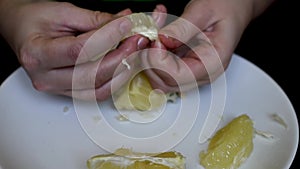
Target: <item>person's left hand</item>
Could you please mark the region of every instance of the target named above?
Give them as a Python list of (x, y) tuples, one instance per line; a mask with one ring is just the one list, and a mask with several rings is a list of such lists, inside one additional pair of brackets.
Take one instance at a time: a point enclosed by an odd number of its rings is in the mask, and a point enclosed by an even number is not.
[[(149, 43), (140, 39), (146, 39), (139, 35), (130, 37), (122, 42), (116, 49), (109, 52), (99, 60), (93, 60), (93, 54), (83, 57), (83, 48), (87, 47), (86, 43), (93, 37), (98, 36), (92, 48), (96, 50), (94, 54), (100, 54), (111, 49), (111, 47), (120, 42), (131, 30), (132, 24), (128, 18), (121, 17), (133, 13), (128, 8), (116, 14), (90, 10), (81, 8), (69, 3), (59, 2), (25, 2), (11, 0), (1, 4), (0, 19), (0, 32), (5, 38), (16, 54), (22, 66), (27, 73), (35, 89), (49, 93), (70, 96), (77, 98), (87, 100), (93, 99), (102, 100), (107, 99), (111, 94), (111, 80), (116, 79), (122, 82), (126, 79), (126, 73), (119, 72), (119, 74), (113, 77), (115, 70), (121, 61), (137, 50), (145, 47)], [(160, 5), (153, 11), (165, 11), (165, 7)], [(157, 22), (161, 22), (161, 18), (158, 14), (156, 18)], [(73, 78), (75, 68), (77, 78)]]

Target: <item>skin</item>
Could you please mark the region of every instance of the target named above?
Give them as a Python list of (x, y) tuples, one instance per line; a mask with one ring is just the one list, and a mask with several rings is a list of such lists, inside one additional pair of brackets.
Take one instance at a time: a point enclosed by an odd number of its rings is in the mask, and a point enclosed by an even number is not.
[[(116, 19), (131, 13), (128, 8), (116, 14), (88, 10), (77, 7), (69, 3), (55, 2), (46, 2), (23, 0), (0, 0), (0, 33), (7, 41), (15, 52), (21, 64), (29, 75), (33, 85), (37, 90), (51, 93), (64, 95), (87, 100), (93, 99), (102, 100), (107, 99), (111, 94), (111, 83), (113, 79), (118, 84), (117, 89), (122, 85), (129, 75), (121, 71), (114, 75), (116, 69), (123, 59), (128, 57), (135, 51), (149, 47), (149, 40), (139, 35), (133, 36), (125, 40), (114, 50), (109, 52), (102, 58), (96, 61), (90, 61), (94, 56), (82, 49), (87, 41), (95, 32), (100, 36), (96, 41), (100, 44), (97, 53), (103, 53), (122, 40), (122, 37), (130, 31), (132, 25), (126, 18)], [(146, 71), (153, 87), (161, 89), (166, 92), (178, 91), (180, 86), (188, 86), (195, 81), (200, 85), (210, 83), (223, 73), (230, 62), (232, 54), (243, 32), (251, 20), (261, 14), (274, 0), (247, 0), (243, 1), (237, 0), (222, 1), (218, 0), (191, 0), (185, 9), (180, 18), (162, 28), (159, 33), (159, 40), (151, 44), (152, 49), (157, 49), (148, 53), (146, 57), (142, 57), (142, 62), (145, 67), (161, 68), (164, 70), (150, 69)], [(166, 9), (163, 5), (158, 5), (154, 10), (153, 18), (160, 27), (164, 25)], [(75, 65), (76, 65), (76, 78), (72, 79)], [(185, 44), (189, 44), (192, 40), (192, 48), (187, 48)], [(186, 76), (190, 74), (194, 76)]]
[[(152, 47), (158, 49), (149, 53), (150, 56), (143, 59), (144, 64), (149, 67), (161, 68), (164, 70), (152, 69), (147, 70), (147, 74), (154, 88), (159, 88), (166, 92), (178, 91), (180, 85), (184, 91), (185, 86), (188, 90), (191, 83), (196, 82), (198, 86), (212, 82), (224, 72), (230, 63), (231, 57), (240, 39), (243, 32), (251, 20), (259, 15), (271, 4), (273, 0), (230, 0), (226, 1), (214, 0), (192, 0), (186, 7), (180, 18), (171, 23), (160, 30), (160, 40), (153, 44)], [(192, 44), (191, 48), (186, 48), (185, 44)], [(194, 39), (199, 40), (196, 44)], [(193, 43), (189, 43), (193, 40)]]
[[(113, 77), (116, 68), (121, 62), (125, 58), (133, 52), (146, 47), (149, 41), (143, 37), (138, 35), (130, 37), (122, 42), (117, 49), (113, 50), (97, 61), (91, 61), (94, 56), (90, 55), (82, 55), (82, 49), (87, 41), (97, 30), (97, 35), (102, 35), (97, 41), (98, 44), (96, 52), (101, 53), (107, 51), (113, 46), (121, 41), (124, 36), (128, 34), (131, 29), (132, 24), (127, 18), (121, 17), (132, 13), (129, 9), (125, 9), (116, 14), (112, 14), (104, 12), (87, 10), (75, 6), (69, 3), (40, 1), (18, 0), (0, 0), (0, 20), (1, 24), (0, 29), (1, 34), (8, 42), (16, 54), (20, 63), (27, 73), (31, 80), (34, 88), (40, 91), (56, 94), (70, 96), (80, 99), (86, 100), (90, 100), (95, 98), (100, 101), (108, 98), (111, 94), (111, 89), (110, 85), (113, 78), (120, 84), (126, 79), (128, 75), (117, 74)], [(165, 6), (158, 5), (154, 12), (166, 12)], [(76, 78), (72, 80), (75, 64), (77, 72)], [(155, 16), (158, 23), (162, 22), (159, 14)]]

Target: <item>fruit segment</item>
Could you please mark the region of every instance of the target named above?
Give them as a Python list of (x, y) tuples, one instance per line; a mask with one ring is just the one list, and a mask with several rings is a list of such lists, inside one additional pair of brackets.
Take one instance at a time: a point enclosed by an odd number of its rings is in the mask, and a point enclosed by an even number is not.
[(206, 168), (204, 169), (237, 169), (250, 155), (253, 149), (253, 141), (254, 133), (253, 122), (248, 115), (244, 114), (239, 116), (234, 119), (224, 127), (216, 132), (216, 133), (210, 141), (208, 148), (206, 152), (200, 152), (200, 164)]
[(88, 169), (185, 169), (185, 160), (183, 156), (179, 153), (177, 152), (166, 152), (160, 154), (151, 156), (151, 155), (129, 156), (124, 156), (112, 154), (106, 155), (100, 155), (92, 157), (87, 161), (87, 165)]
[(144, 111), (156, 109), (160, 108), (166, 101), (166, 97), (164, 94), (157, 91), (153, 89), (146, 75), (142, 72), (140, 72), (126, 85), (119, 91), (114, 95), (115, 97), (114, 103), (116, 107), (117, 108), (121, 110), (135, 110)]
[[(134, 13), (126, 16), (132, 23), (133, 25), (131, 30), (129, 34), (124, 36), (122, 39), (123, 40), (131, 36), (138, 34), (142, 35), (152, 41), (157, 40), (158, 38), (158, 28), (155, 22), (151, 16), (144, 14), (146, 13), (139, 12), (141, 13)], [(101, 58), (106, 55), (109, 51), (114, 50), (119, 44), (120, 43), (116, 43), (116, 44), (112, 46), (112, 48), (105, 51), (97, 55), (93, 58), (92, 57), (91, 61), (95, 61)]]
[(133, 27), (131, 31), (131, 34), (127, 36), (131, 36), (136, 34), (140, 34), (148, 38), (152, 41), (158, 39), (158, 28), (152, 17), (143, 13), (134, 13), (132, 14), (127, 16), (133, 24)]

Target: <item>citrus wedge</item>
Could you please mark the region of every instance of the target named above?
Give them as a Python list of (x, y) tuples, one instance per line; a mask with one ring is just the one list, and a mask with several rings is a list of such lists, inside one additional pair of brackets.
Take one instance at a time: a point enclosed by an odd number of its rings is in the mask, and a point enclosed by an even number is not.
[(207, 151), (205, 153), (204, 151), (200, 153), (200, 164), (206, 168), (204, 169), (237, 169), (250, 155), (253, 149), (253, 141), (254, 133), (253, 122), (248, 115), (244, 114), (237, 117), (230, 122), (224, 127), (217, 131), (216, 133), (210, 141), (208, 147)]
[(183, 156), (179, 153), (177, 152), (167, 152), (163, 153), (151, 156), (152, 155), (134, 156), (126, 156), (113, 154), (103, 155), (99, 155), (92, 157), (87, 161), (87, 165), (88, 169), (185, 169), (185, 160)]
[[(126, 16), (131, 22), (133, 25), (131, 30), (129, 34), (122, 37), (122, 41), (123, 40), (131, 36), (138, 34), (142, 35), (152, 41), (158, 39), (158, 27), (152, 17), (144, 13), (140, 12), (141, 13), (133, 13), (129, 15)], [(111, 47), (111, 48), (97, 55), (91, 59), (91, 61), (95, 61), (101, 58), (107, 54), (110, 51), (114, 49), (118, 46), (119, 42), (115, 44)]]
[(116, 107), (117, 108), (121, 110), (137, 110), (141, 111), (152, 110), (158, 108), (160, 108), (166, 101), (166, 97), (164, 94), (157, 91), (153, 89), (146, 75), (142, 72), (140, 72), (126, 85), (114, 95), (115, 97), (114, 103)]
[(131, 30), (131, 34), (127, 35), (130, 36), (137, 34), (140, 34), (146, 37), (151, 41), (159, 39), (158, 38), (158, 27), (152, 17), (144, 13), (134, 13), (126, 16), (133, 24), (133, 26)]

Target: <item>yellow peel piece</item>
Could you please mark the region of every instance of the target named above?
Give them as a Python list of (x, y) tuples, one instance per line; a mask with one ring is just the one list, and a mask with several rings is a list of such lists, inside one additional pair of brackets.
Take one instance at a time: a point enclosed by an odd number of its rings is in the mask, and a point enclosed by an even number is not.
[(246, 115), (244, 114), (239, 116), (234, 119), (224, 127), (217, 132), (210, 141), (208, 147), (208, 151), (200, 153), (200, 164), (206, 168), (204, 169), (237, 169), (250, 155), (253, 149), (253, 142), (254, 132), (253, 123), (251, 119)]

